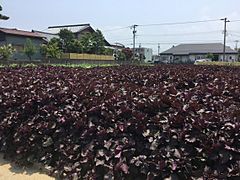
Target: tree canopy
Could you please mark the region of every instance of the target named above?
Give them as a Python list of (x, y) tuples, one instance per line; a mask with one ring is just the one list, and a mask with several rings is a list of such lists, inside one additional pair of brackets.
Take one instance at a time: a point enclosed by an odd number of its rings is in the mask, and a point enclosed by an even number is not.
[(33, 55), (36, 53), (36, 48), (32, 42), (31, 39), (28, 38), (26, 41), (25, 45), (24, 46), (24, 52), (29, 59), (30, 60), (31, 60)]
[(65, 53), (80, 53), (99, 54), (108, 54), (112, 53), (112, 51), (104, 47), (105, 45), (105, 39), (101, 31), (99, 30), (97, 30), (93, 33), (86, 33), (83, 35), (82, 35), (80, 39), (77, 38), (73, 32), (67, 29), (61, 29), (59, 33), (59, 38), (54, 38), (48, 43), (52, 44), (54, 41), (60, 49)]
[[(10, 18), (7, 16), (3, 15), (0, 13), (0, 21), (1, 20), (8, 20)], [(0, 12), (2, 11), (2, 6), (0, 4)]]
[(41, 54), (47, 58), (57, 58), (57, 59), (61, 57), (62, 51), (59, 46), (58, 41), (55, 41), (55, 39), (53, 39), (47, 44), (43, 44), (40, 48), (40, 50)]

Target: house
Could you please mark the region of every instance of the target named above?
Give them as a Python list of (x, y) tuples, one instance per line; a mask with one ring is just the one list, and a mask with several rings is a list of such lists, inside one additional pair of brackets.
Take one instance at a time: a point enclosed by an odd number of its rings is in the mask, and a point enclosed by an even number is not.
[[(51, 39), (55, 37), (57, 38), (59, 37), (58, 34), (59, 33), (61, 29), (67, 29), (74, 33), (76, 39), (80, 39), (84, 34), (89, 33), (93, 33), (96, 31), (89, 25), (91, 24), (79, 24), (77, 25), (72, 25), (54, 26), (50, 26), (47, 31), (42, 31), (32, 30), (32, 32), (37, 33), (42, 36), (46, 37), (49, 42), (50, 40)], [(111, 46), (110, 44), (106, 39), (105, 42), (105, 46)]]
[(16, 51), (15, 52), (13, 55), (12, 59), (17, 60), (26, 60), (27, 58), (27, 57), (24, 53), (24, 46), (28, 38), (29, 39), (30, 39), (35, 46), (36, 48), (36, 52), (33, 56), (32, 58), (36, 60), (42, 58), (40, 51), (40, 45), (46, 42), (45, 38), (37, 33), (26, 31), (16, 29), (0, 28), (0, 45), (12, 44)]
[[(205, 44), (181, 44), (177, 46), (173, 46), (173, 47), (165, 51), (160, 54), (162, 63), (163, 62), (173, 63), (188, 62), (193, 62), (199, 59), (207, 58), (208, 54), (212, 54), (212, 60), (215, 61), (222, 61), (223, 59), (223, 44), (219, 43), (207, 43)], [(236, 61), (238, 52), (232, 49), (228, 46), (226, 46), (225, 57), (225, 61), (232, 62)]]
[(148, 63), (152, 62), (152, 58), (153, 52), (151, 48), (138, 47), (140, 48), (135, 48), (135, 53), (137, 57), (141, 60), (144, 60), (144, 62)]

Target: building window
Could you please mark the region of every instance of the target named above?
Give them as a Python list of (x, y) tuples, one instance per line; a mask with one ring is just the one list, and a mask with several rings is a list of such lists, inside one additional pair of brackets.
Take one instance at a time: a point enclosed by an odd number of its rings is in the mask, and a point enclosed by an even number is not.
[(232, 56), (229, 56), (229, 59), (232, 60)]

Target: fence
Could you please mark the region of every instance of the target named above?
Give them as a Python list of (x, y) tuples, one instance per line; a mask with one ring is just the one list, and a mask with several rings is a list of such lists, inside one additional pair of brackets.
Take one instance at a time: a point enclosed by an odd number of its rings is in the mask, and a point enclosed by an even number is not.
[(92, 60), (99, 61), (97, 60), (106, 61), (114, 61), (114, 57), (113, 56), (105, 55), (88, 54), (83, 54), (71, 53), (65, 53), (62, 55), (62, 59), (77, 60)]

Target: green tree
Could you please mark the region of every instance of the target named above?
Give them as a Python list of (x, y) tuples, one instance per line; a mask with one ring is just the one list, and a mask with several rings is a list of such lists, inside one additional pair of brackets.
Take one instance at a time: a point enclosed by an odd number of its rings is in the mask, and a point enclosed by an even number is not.
[(61, 56), (62, 52), (60, 48), (59, 48), (57, 43), (48, 43), (47, 45), (45, 44), (41, 45), (40, 50), (41, 54), (45, 56), (47, 58), (55, 58), (59, 59)]
[(82, 36), (80, 40), (81, 44), (82, 44), (83, 50), (84, 53), (97, 54), (104, 54), (106, 53), (105, 43), (105, 39), (101, 31), (100, 30), (96, 30), (96, 32), (92, 33), (87, 33)]
[(58, 49), (62, 49), (63, 44), (62, 43), (60, 39), (61, 38), (57, 38), (55, 37), (51, 39), (48, 43), (49, 44), (58, 44), (56, 45), (60, 48)]
[(70, 43), (72, 41), (76, 38), (75, 37), (73, 33), (73, 32), (67, 29), (61, 29), (59, 33), (58, 33), (60, 40), (62, 44), (62, 48), (64, 52), (67, 52), (67, 47)]
[(129, 48), (125, 48), (121, 51), (125, 54), (126, 60), (130, 61), (128, 60), (131, 60), (133, 57), (133, 51)]
[(24, 52), (29, 59), (30, 60), (32, 60), (32, 56), (36, 53), (36, 48), (32, 42), (31, 39), (28, 38), (26, 41), (25, 45), (24, 46)]
[(93, 38), (91, 33), (87, 33), (85, 34), (81, 37), (80, 41), (82, 45), (83, 51), (83, 53), (93, 53), (92, 50), (93, 52), (92, 48), (93, 50), (92, 46), (93, 48)]
[(211, 53), (209, 53), (206, 55), (206, 59), (207, 58), (212, 60), (214, 57), (215, 56)]
[(104, 54), (105, 49), (104, 45), (105, 47), (105, 39), (101, 31), (99, 30), (95, 30), (97, 31), (93, 33), (92, 36), (93, 44), (92, 42), (93, 47), (92, 45), (92, 50), (94, 54)]
[[(8, 20), (9, 18), (10, 17), (0, 14), (0, 20)], [(2, 11), (2, 6), (0, 4), (0, 11)]]
[(115, 59), (115, 60), (120, 61), (125, 61), (126, 59), (126, 55), (121, 51), (116, 51), (114, 55)]
[(66, 44), (66, 52), (69, 53), (81, 53), (83, 52), (83, 48), (81, 42), (79, 40), (75, 39), (72, 40)]
[(114, 51), (114, 50), (109, 48), (105, 48), (103, 54), (106, 55), (113, 55)]
[(9, 45), (4, 45), (0, 47), (0, 56), (5, 60), (9, 60), (9, 59), (13, 54), (15, 51), (15, 50), (12, 46), (11, 44), (7, 44)]

